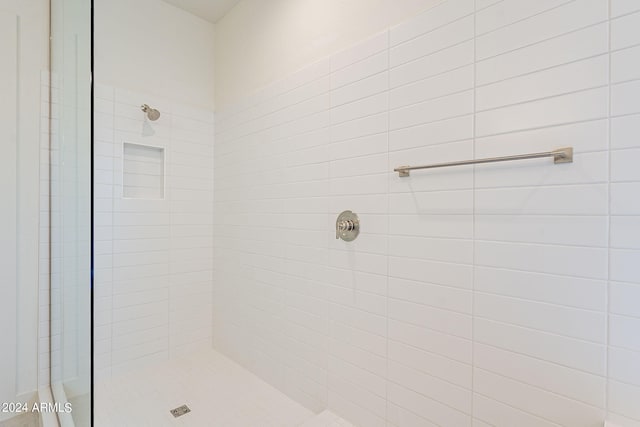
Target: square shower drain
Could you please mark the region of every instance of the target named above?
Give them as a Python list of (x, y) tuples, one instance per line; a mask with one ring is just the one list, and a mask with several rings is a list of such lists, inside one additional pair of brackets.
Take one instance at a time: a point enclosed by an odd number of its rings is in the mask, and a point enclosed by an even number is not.
[(186, 404), (179, 407), (174, 409), (173, 409), (170, 411), (173, 416), (177, 418), (191, 411)]

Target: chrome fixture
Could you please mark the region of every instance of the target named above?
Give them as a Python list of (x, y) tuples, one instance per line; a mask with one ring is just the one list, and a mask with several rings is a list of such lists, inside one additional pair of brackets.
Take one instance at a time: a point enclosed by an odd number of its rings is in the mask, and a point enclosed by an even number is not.
[(573, 147), (567, 147), (551, 151), (527, 154), (488, 158), (472, 160), (468, 160), (435, 164), (420, 166), (401, 166), (394, 169), (394, 172), (398, 172), (400, 177), (406, 177), (410, 176), (410, 171), (412, 170), (436, 168), (454, 166), (478, 164), (485, 163), (530, 159), (548, 157), (553, 157), (554, 162), (555, 164), (564, 163), (573, 163)]
[(171, 410), (170, 411), (170, 412), (174, 417), (175, 418), (179, 417), (187, 413), (191, 412), (190, 407), (189, 409), (187, 405), (183, 405), (179, 407)]
[(147, 114), (148, 119), (152, 121), (156, 121), (160, 116), (160, 112), (156, 109), (151, 108), (149, 105), (145, 104), (141, 105), (141, 110)]
[(356, 239), (359, 233), (359, 220), (357, 214), (356, 214), (349, 210), (345, 210), (338, 217), (336, 221), (336, 239), (341, 239), (348, 242), (352, 241)]

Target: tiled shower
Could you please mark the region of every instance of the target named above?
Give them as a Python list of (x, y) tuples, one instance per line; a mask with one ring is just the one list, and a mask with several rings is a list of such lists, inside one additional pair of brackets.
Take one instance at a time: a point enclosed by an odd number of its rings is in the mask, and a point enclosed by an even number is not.
[[(0, 348), (0, 402), (53, 402), (63, 406), (38, 413), (0, 412), (0, 426), (19, 426), (357, 427), (640, 427), (640, 172), (640, 3), (633, 0), (213, 0), (207, 3), (188, 0), (34, 0), (28, 4), (0, 6), (0, 47), (10, 53), (0, 67), (4, 104), (0, 137), (11, 142), (0, 162), (8, 205), (2, 213), (2, 279), (0, 311), (11, 345)], [(401, 172), (393, 169), (442, 164), (447, 166)], [(481, 162), (506, 156), (518, 156), (517, 161)], [(353, 227), (355, 240), (341, 239)], [(477, 165), (451, 165), (468, 159)]]
[[(212, 333), (213, 179), (213, 112), (149, 98), (143, 94), (97, 84), (94, 94), (94, 235), (95, 259), (94, 280), (96, 291), (94, 302), (94, 372), (96, 377), (103, 378), (124, 373), (141, 365), (211, 346)], [(138, 99), (144, 99), (162, 113), (156, 122), (147, 120), (140, 110)]]
[[(215, 165), (215, 212), (214, 346), (316, 412), (326, 407), (361, 426), (489, 426), (601, 426), (606, 417), (623, 425), (637, 425), (640, 413), (638, 289), (637, 146), (639, 58), (637, 48), (640, 3), (620, 1), (551, 1), (537, 2), (448, 0), (341, 52), (320, 60), (262, 90), (233, 108), (216, 112)], [(392, 171), (396, 167), (553, 150), (565, 146), (574, 147), (574, 163), (554, 165), (550, 159), (410, 172), (402, 178)], [(351, 244), (334, 238), (333, 221), (344, 208), (360, 214), (361, 235)]]

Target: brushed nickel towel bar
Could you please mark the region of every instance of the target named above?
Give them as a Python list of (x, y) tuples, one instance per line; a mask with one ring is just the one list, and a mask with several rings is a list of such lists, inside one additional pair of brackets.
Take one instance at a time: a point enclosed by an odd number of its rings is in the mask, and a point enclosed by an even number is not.
[(468, 160), (419, 166), (401, 166), (394, 169), (394, 172), (398, 172), (399, 177), (406, 177), (410, 176), (410, 171), (412, 170), (427, 169), (445, 167), (467, 165), (496, 162), (531, 159), (537, 158), (552, 157), (555, 164), (562, 163), (573, 163), (573, 147), (566, 147), (551, 151), (517, 155), (478, 159), (474, 160)]

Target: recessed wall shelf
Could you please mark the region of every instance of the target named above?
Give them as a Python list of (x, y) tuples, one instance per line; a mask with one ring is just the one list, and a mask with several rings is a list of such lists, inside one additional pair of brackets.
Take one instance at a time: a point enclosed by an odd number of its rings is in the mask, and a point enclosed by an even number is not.
[(162, 147), (151, 146), (125, 142), (123, 145), (123, 197), (135, 199), (163, 199), (164, 195), (165, 153)]

